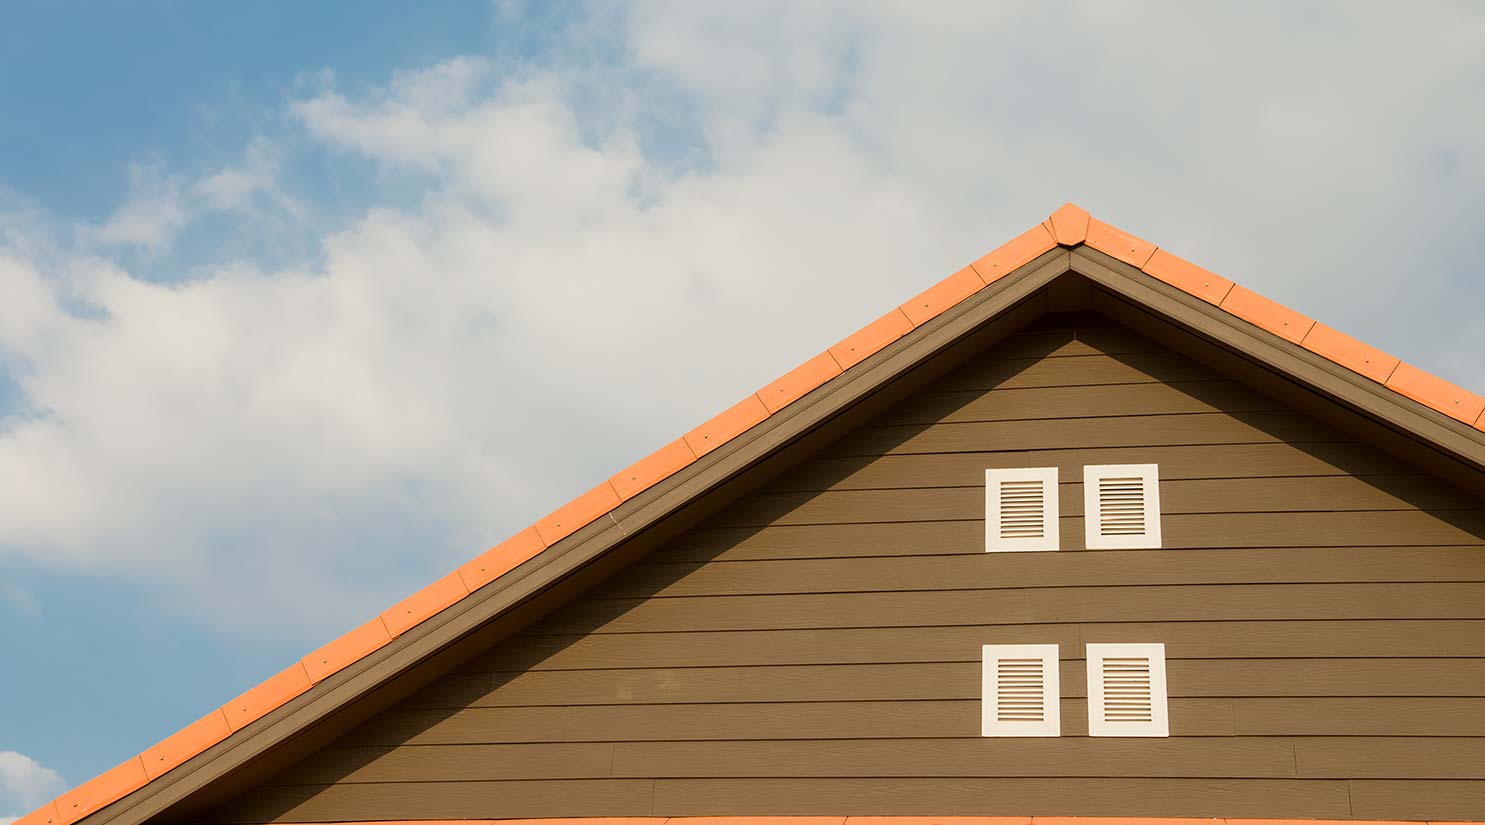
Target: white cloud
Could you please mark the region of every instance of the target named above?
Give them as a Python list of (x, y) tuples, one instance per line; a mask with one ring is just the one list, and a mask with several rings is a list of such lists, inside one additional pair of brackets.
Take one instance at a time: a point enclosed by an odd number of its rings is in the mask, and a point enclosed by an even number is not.
[(196, 182), (192, 191), (203, 200), (205, 208), (223, 211), (253, 209), (256, 198), (264, 198), (270, 204), (293, 218), (302, 218), (305, 212), (296, 201), (285, 193), (278, 183), (281, 167), (281, 160), (278, 149), (265, 139), (260, 137), (250, 142), (240, 165), (228, 166)]
[[(0, 257), (0, 361), (22, 389), (26, 416), (0, 423), (0, 500), (26, 502), (0, 524), (0, 554), (141, 582), (175, 610), (242, 631), (326, 635), (499, 539), (1019, 231), (1067, 199), (1341, 327), (1477, 386), (1485, 384), (1467, 329), (1482, 289), (1462, 276), (1484, 182), (1480, 22), (1449, 6), (1406, 16), (1354, 6), (1242, 14), (1222, 9), (1074, 4), (1054, 15), (1035, 7), (921, 16), (896, 5), (780, 6), (773, 15), (650, 3), (620, 21), (625, 47), (618, 65), (573, 61), (501, 71), (475, 56), (399, 73), (377, 92), (347, 96), (324, 74), (289, 111), (312, 141), (419, 180), (418, 197), (367, 208), (320, 242), (314, 262), (271, 270), (251, 258), (208, 261), (202, 277), (166, 286), (103, 256), (56, 257), (10, 244)], [(157, 175), (176, 207), (117, 222), (113, 237), (150, 248), (207, 210), (304, 209), (278, 186), (290, 140), (257, 139), (236, 166), (202, 177)]]
[(131, 171), (131, 197), (112, 213), (100, 227), (84, 229), (84, 236), (102, 244), (136, 246), (152, 253), (162, 252), (171, 244), (189, 218), (182, 200), (182, 182), (175, 177), (164, 175), (151, 167), (135, 166)]
[(194, 178), (184, 174), (167, 174), (156, 165), (134, 165), (130, 171), (131, 184), (128, 197), (101, 225), (80, 227), (78, 235), (84, 244), (107, 252), (125, 247), (140, 250), (153, 257), (167, 252), (190, 224), (211, 212), (237, 212), (241, 222), (266, 221), (279, 215), (298, 222), (306, 217), (304, 208), (280, 186), (281, 156), (279, 148), (261, 136), (248, 141), (240, 161)]
[(0, 825), (11, 822), (51, 799), (66, 789), (66, 785), (60, 775), (23, 754), (10, 750), (2, 750), (0, 754), (0, 813)]

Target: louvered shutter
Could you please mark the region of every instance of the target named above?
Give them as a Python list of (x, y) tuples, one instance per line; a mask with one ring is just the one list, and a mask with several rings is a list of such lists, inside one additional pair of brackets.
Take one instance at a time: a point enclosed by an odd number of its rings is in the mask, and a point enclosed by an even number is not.
[(1161, 531), (1158, 465), (1152, 464), (1133, 465), (1106, 465), (1084, 466), (1085, 546), (1089, 549), (1151, 549), (1161, 547)]
[(1169, 731), (1164, 644), (1087, 644), (1089, 731), (1091, 736), (1128, 737), (1167, 737)]
[(1057, 467), (1042, 468), (993, 469), (986, 472), (986, 551), (1054, 551), (1059, 549)]
[(982, 735), (989, 737), (1054, 737), (1060, 735), (1058, 645), (985, 645), (982, 649), (983, 662), (982, 679)]

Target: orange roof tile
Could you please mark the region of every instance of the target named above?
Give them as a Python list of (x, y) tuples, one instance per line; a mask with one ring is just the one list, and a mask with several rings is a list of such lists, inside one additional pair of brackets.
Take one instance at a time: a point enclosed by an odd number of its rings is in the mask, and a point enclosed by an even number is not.
[(1156, 250), (1156, 246), (1137, 237), (1090, 217), (1086, 234), (1087, 245), (1104, 253), (1137, 267), (1144, 267)]
[(602, 516), (621, 503), (620, 497), (610, 482), (605, 481), (537, 522), (535, 526), (543, 541), (550, 546)]
[(136, 756), (88, 781), (57, 798), (55, 805), (61, 817), (60, 825), (67, 825), (111, 803), (146, 784), (149, 780), (141, 758)]
[(768, 417), (770, 413), (765, 405), (756, 394), (744, 399), (686, 434), (685, 441), (698, 458), (715, 449)]
[(842, 372), (841, 367), (829, 352), (823, 352), (761, 389), (757, 395), (771, 414), (780, 410)]
[(1050, 218), (1053, 234), (1060, 245), (1072, 247), (1084, 243), (1087, 237), (1090, 220), (1089, 213), (1069, 202), (1053, 212)]
[(1346, 367), (1379, 383), (1385, 384), (1400, 363), (1398, 359), (1322, 324), (1316, 322), (1301, 343), (1305, 348), (1336, 363)]
[(914, 328), (913, 322), (899, 309), (895, 309), (859, 330), (829, 349), (830, 353), (843, 369), (849, 369), (909, 332)]
[(973, 266), (967, 266), (898, 307), (914, 327), (920, 325), (960, 302), (986, 285)]
[(457, 571), (437, 580), (380, 614), (386, 630), (392, 638), (399, 636), (422, 621), (461, 599), (469, 593)]
[[(492, 581), (700, 457), (731, 440), (954, 305), (1053, 248), (1086, 245), (1133, 266), (1144, 273), (1458, 421), (1485, 431), (1485, 399), (1417, 369), (1103, 222), (1073, 204), (1065, 204), (1044, 221), (936, 285), (653, 454), (384, 612), (381, 616), (325, 646), (136, 757), (66, 793), (18, 821), (18, 825), (65, 825), (126, 795), (224, 739)], [(929, 820), (949, 825), (1025, 823), (1025, 818), (852, 817), (869, 825), (927, 825)], [(1183, 825), (1188, 820), (1033, 817), (1033, 825), (1136, 823)], [(808, 825), (803, 817), (704, 818), (712, 825), (776, 825), (780, 821)], [(616, 825), (661, 821), (666, 818), (577, 819), (571, 822)], [(846, 817), (823, 817), (818, 820), (841, 825)], [(1249, 825), (1259, 820), (1228, 820), (1229, 825)], [(525, 820), (550, 825), (567, 820)]]
[(1156, 249), (1141, 269), (1145, 273), (1192, 295), (1215, 305), (1220, 305), (1233, 286), (1233, 282), (1186, 261), (1161, 249)]
[(379, 616), (322, 647), (300, 660), (311, 682), (315, 684), (391, 641), (392, 637), (383, 618)]
[(459, 568), (459, 573), (468, 592), (472, 593), (541, 552), (547, 546), (533, 525), (499, 544)]
[(301, 662), (296, 663), (242, 694), (222, 707), (226, 719), (234, 732), (242, 728), (310, 688), (312, 684)]
[(1299, 313), (1238, 285), (1234, 285), (1220, 305), (1226, 311), (1293, 343), (1301, 342), (1313, 326), (1314, 321)]
[(1386, 383), (1389, 388), (1469, 425), (1476, 423), (1485, 411), (1485, 398), (1465, 390), (1404, 362), (1398, 364)]
[(140, 758), (150, 779), (154, 779), (229, 736), (232, 730), (223, 711), (219, 708), (143, 752)]

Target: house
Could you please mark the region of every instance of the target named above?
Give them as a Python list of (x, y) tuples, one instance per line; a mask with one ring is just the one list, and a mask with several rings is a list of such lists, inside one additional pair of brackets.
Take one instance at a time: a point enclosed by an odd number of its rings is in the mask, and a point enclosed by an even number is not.
[(20, 820), (21, 825), (142, 825), (722, 816), (839, 825), (846, 817), (900, 817), (918, 824), (966, 816), (1053, 820), (1069, 816), (1485, 821), (1485, 400), (1099, 221), (1072, 205), (511, 538), (143, 753)]

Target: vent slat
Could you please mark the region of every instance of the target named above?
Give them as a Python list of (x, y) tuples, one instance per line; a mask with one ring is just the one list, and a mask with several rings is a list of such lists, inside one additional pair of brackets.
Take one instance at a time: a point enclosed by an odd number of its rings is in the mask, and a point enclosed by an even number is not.
[(1037, 480), (1007, 480), (1000, 482), (999, 493), (1000, 512), (999, 517), (1000, 527), (999, 534), (1002, 539), (1038, 539), (1045, 535), (1044, 513), (1045, 497), (1044, 483)]

